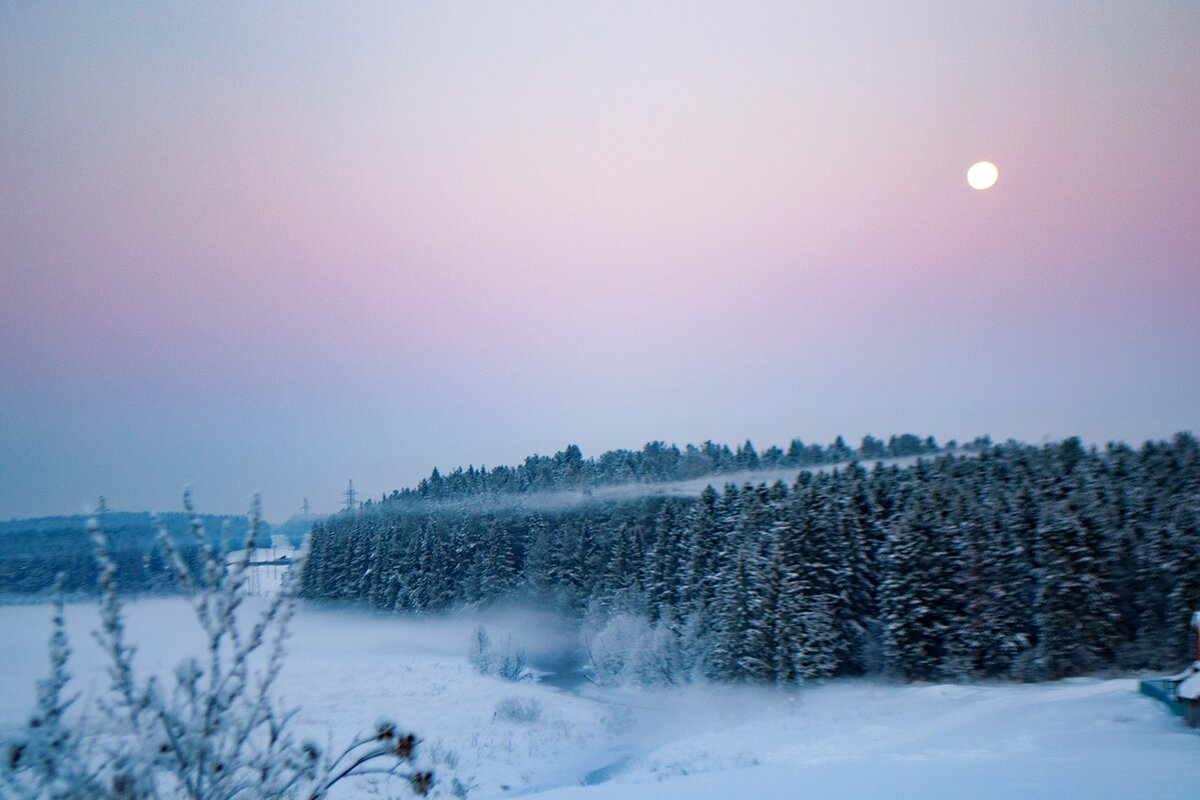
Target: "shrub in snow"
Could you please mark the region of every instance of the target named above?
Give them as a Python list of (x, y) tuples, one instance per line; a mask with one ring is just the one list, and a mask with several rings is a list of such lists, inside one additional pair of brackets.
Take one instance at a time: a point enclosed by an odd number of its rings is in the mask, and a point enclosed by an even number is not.
[[(50, 676), (38, 685), (38, 705), (25, 730), (9, 744), (0, 768), (0, 797), (56, 799), (72, 798), (229, 800), (258, 798), (319, 800), (334, 786), (361, 776), (385, 776), (403, 781), (419, 796), (430, 793), (434, 775), (412, 766), (418, 739), (386, 721), (337, 752), (326, 753), (313, 743), (296, 739), (291, 726), (296, 710), (281, 708), (273, 690), (284, 661), (284, 643), (295, 608), (301, 564), (289, 570), (280, 590), (250, 627), (239, 624), (238, 613), (244, 597), (248, 565), (261, 522), (257, 497), (251, 510), (249, 540), (243, 555), (227, 567), (224, 552), (210, 546), (187, 493), (184, 502), (203, 561), (200, 576), (193, 577), (167, 533), (160, 529), (160, 540), (180, 588), (194, 610), (207, 644), (204, 653), (178, 664), (172, 685), (162, 686), (155, 678), (139, 679), (134, 670), (134, 648), (127, 643), (122, 602), (116, 587), (116, 570), (97, 522), (92, 523), (99, 574), (101, 628), (95, 633), (106, 659), (110, 688), (76, 719), (65, 714), (76, 698), (65, 696), (69, 649), (64, 629), (61, 593), (57, 601), (50, 647)], [(82, 729), (82, 719), (107, 721), (103, 732)]]
[(481, 674), (489, 674), (492, 668), (491, 657), (491, 646), (490, 639), (484, 627), (480, 625), (473, 630), (468, 646), (468, 660), (472, 667)]
[(500, 701), (495, 708), (494, 718), (512, 722), (525, 724), (535, 722), (540, 718), (542, 711), (541, 704), (534, 698), (523, 698), (511, 696)]
[(640, 653), (648, 633), (648, 626), (642, 618), (625, 614), (612, 616), (586, 644), (592, 668), (598, 683), (613, 684), (624, 682), (626, 676), (637, 669), (635, 665), (640, 658)]
[(509, 634), (498, 644), (494, 646), (484, 627), (480, 625), (472, 632), (468, 647), (468, 659), (471, 664), (480, 674), (487, 675), (493, 674), (510, 681), (520, 680), (524, 676), (527, 659), (526, 650)]
[(691, 681), (700, 667), (701, 653), (696, 632), (696, 620), (692, 618), (678, 624), (666, 616), (653, 624), (643, 617), (632, 614), (617, 614), (607, 619), (585, 644), (597, 682), (610, 685), (625, 684), (648, 686), (672, 685)]
[(496, 653), (496, 672), (502, 678), (512, 681), (520, 680), (524, 676), (527, 659), (526, 650), (516, 642), (511, 635), (507, 635), (498, 647)]

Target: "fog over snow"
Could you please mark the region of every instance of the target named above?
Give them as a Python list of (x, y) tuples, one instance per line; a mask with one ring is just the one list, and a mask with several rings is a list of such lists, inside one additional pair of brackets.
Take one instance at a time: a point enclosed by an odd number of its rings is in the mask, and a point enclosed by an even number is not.
[[(671, 690), (606, 689), (585, 682), (566, 690), (529, 679), (516, 683), (476, 674), (465, 657), (469, 634), (481, 621), (495, 638), (511, 633), (528, 648), (531, 664), (547, 666), (578, 643), (572, 627), (547, 612), (533, 610), (408, 617), (305, 607), (296, 618), (280, 690), (290, 703), (300, 706), (299, 725), (319, 741), (341, 742), (386, 716), (422, 736), (422, 762), (438, 772), (444, 790), (456, 778), (479, 800), (517, 796), (564, 800), (645, 800), (745, 797), (894, 798), (933, 800), (971, 798), (1179, 798), (1191, 796), (1200, 767), (1200, 736), (1136, 690), (1134, 680), (1087, 678), (1035, 685), (895, 685), (856, 679), (780, 689), (701, 685)], [(0, 606), (0, 687), (0, 737), (23, 723), (34, 701), (34, 682), (43, 672), (51, 609), (47, 605)], [(140, 670), (165, 673), (196, 645), (198, 633), (183, 600), (151, 599), (130, 603), (128, 620)], [(87, 698), (106, 681), (90, 633), (97, 620), (94, 604), (68, 605), (74, 689)], [(515, 701), (532, 719), (510, 718), (503, 710)]]

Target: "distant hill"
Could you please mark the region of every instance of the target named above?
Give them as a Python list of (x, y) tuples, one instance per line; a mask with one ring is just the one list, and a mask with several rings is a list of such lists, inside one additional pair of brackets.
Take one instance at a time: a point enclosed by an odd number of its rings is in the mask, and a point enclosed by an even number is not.
[(326, 520), (329, 515), (313, 514), (304, 515), (300, 514), (291, 517), (284, 523), (273, 528), (273, 534), (277, 536), (286, 536), (290, 544), (294, 547), (299, 547), (315, 525)]
[[(459, 467), (445, 474), (436, 468), (414, 487), (399, 489), (377, 501), (368, 500), (364, 505), (390, 506), (439, 501), (563, 491), (573, 491), (633, 484), (658, 484), (765, 470), (797, 470), (858, 460), (863, 462), (936, 454), (944, 451), (932, 436), (922, 437), (908, 433), (881, 440), (867, 434), (856, 449), (839, 436), (831, 445), (808, 444), (795, 438), (785, 447), (773, 445), (759, 452), (749, 440), (735, 447), (706, 440), (702, 445), (688, 444), (683, 448), (660, 441), (647, 442), (640, 450), (609, 450), (596, 457), (584, 458), (579, 446), (572, 444), (551, 456), (530, 455), (519, 466)], [(991, 444), (987, 437), (980, 437), (963, 448), (978, 450)], [(950, 442), (946, 449), (957, 450), (956, 443)]]
[[(47, 517), (0, 522), (0, 595), (20, 595), (44, 593), (51, 589), (58, 574), (63, 574), (64, 588), (68, 593), (90, 593), (95, 590), (97, 575), (88, 523), (90, 515)], [(107, 512), (97, 516), (112, 556), (118, 562), (118, 580), (124, 590), (136, 592), (167, 592), (173, 590), (173, 581), (163, 560), (153, 515), (148, 512)], [(249, 519), (243, 516), (201, 515), (208, 543), (216, 545), (224, 538), (229, 549), (243, 548), (249, 527)], [(189, 515), (178, 512), (158, 515), (159, 524), (166, 529), (187, 561), (194, 562), (197, 548), (192, 534)], [(266, 540), (272, 533), (270, 526), (262, 521), (260, 536)]]

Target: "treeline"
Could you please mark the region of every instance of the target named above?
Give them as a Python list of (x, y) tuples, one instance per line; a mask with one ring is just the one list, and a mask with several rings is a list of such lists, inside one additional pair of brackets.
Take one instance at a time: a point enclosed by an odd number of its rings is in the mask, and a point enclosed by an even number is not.
[[(735, 449), (708, 441), (699, 446), (688, 444), (684, 449), (658, 441), (648, 443), (640, 450), (619, 449), (605, 452), (597, 458), (584, 459), (579, 446), (571, 445), (551, 456), (532, 455), (518, 466), (457, 468), (444, 476), (437, 468), (415, 487), (396, 490), (381, 499), (382, 505), (397, 505), (432, 500), (463, 499), (485, 495), (498, 495), (576, 489), (641, 482), (654, 483), (762, 469), (807, 467), (845, 462), (855, 458), (869, 460), (932, 454), (940, 450), (934, 438), (907, 434), (892, 437), (886, 442), (867, 435), (856, 450), (848, 446), (840, 435), (830, 446), (807, 444), (796, 438), (785, 448), (771, 446), (760, 454), (749, 440)], [(983, 438), (967, 448), (987, 444)]]
[[(62, 574), (64, 590), (71, 594), (91, 594), (97, 591), (98, 568), (95, 562), (92, 536), (87, 527), (89, 517), (79, 515), (0, 522), (0, 594), (35, 594), (47, 592), (53, 588), (57, 575)], [(107, 538), (110, 556), (118, 566), (116, 580), (122, 593), (167, 593), (175, 591), (175, 583), (157, 540), (157, 530), (152, 514), (141, 512), (106, 512), (96, 517)], [(232, 549), (242, 548), (249, 528), (248, 518), (206, 515), (201, 517), (210, 544), (218, 544), (223, 534)], [(159, 514), (159, 521), (166, 528), (186, 561), (194, 568), (198, 568), (199, 556), (190, 527), (190, 517), (183, 513)], [(260, 536), (270, 536), (269, 525), (260, 521)]]
[(640, 655), (666, 683), (702, 675), (710, 679), (782, 683), (838, 674), (884, 674), (906, 679), (1049, 679), (1110, 668), (1171, 668), (1186, 658), (1188, 615), (1200, 605), (1200, 448), (1192, 435), (1180, 434), (1171, 441), (1086, 451), (1075, 438), (1039, 448), (1015, 443), (984, 447), (974, 456), (941, 456), (905, 467), (852, 465), (828, 472), (801, 472), (795, 482), (706, 489), (697, 499), (654, 497), (618, 504), (588, 504), (557, 513), (504, 512), (481, 514), (443, 506), (342, 514), (315, 528), (302, 591), (310, 599), (356, 602), (399, 611), (427, 611), (517, 597), (557, 603), (600, 627), (637, 618), (648, 633), (637, 644), (655, 651)]

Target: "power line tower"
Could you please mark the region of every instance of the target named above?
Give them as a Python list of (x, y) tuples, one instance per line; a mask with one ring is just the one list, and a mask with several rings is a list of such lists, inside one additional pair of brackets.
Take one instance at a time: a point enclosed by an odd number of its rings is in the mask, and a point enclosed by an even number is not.
[(301, 512), (303, 516), (307, 517), (311, 514), (311, 510), (308, 498), (304, 496), (303, 500)]
[(95, 509), (95, 515), (100, 516), (109, 513), (109, 509), (104, 495), (99, 496), (97, 505)]
[[(255, 565), (248, 567), (250, 574), (247, 589), (247, 593), (252, 596), (258, 596), (262, 595), (262, 590), (260, 572), (263, 566), (259, 565)], [(258, 554), (252, 554), (253, 557)]]
[(347, 510), (354, 510), (357, 506), (357, 493), (354, 488), (353, 481), (350, 479), (347, 490), (343, 494), (344, 500), (343, 504)]

